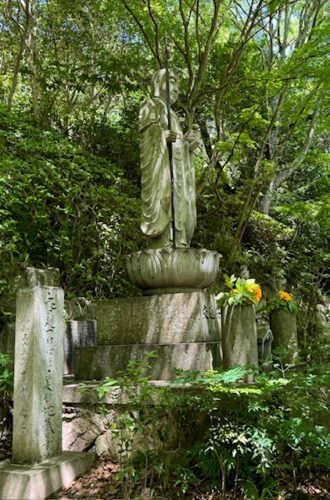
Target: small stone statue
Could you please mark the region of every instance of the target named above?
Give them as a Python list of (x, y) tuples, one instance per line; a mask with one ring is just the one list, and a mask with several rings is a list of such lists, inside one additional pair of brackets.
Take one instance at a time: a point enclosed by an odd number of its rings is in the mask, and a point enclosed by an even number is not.
[[(150, 248), (163, 248), (172, 246), (171, 207), (171, 182), (168, 147), (168, 143), (172, 143), (173, 153), (175, 231), (176, 247), (180, 248), (189, 247), (196, 224), (196, 208), (195, 175), (192, 157), (193, 150), (199, 145), (199, 139), (193, 131), (183, 135), (176, 112), (171, 111), (171, 130), (168, 130), (168, 121), (166, 101), (166, 70), (162, 69), (154, 74), (152, 81), (152, 98), (146, 101), (141, 108), (139, 117), (140, 149), (140, 162), (142, 177), (142, 218), (141, 229), (150, 239)], [(178, 94), (177, 79), (171, 71), (169, 75), (170, 87), (170, 100), (172, 104), (177, 100)]]
[(240, 276), (241, 278), (246, 280), (250, 278), (250, 275), (248, 267), (246, 265), (242, 265), (240, 268)]

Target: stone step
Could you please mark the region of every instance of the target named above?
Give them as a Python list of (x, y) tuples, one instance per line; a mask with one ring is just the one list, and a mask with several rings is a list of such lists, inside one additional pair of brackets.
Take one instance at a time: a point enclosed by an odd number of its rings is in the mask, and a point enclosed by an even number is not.
[(203, 372), (210, 369), (215, 369), (221, 366), (222, 357), (221, 342), (184, 342), (186, 343), (158, 344), (103, 345), (92, 347), (79, 347), (74, 350), (74, 371), (76, 380), (98, 380), (108, 377), (116, 377), (120, 371), (125, 370), (130, 360), (144, 360), (149, 352), (153, 352), (158, 356), (150, 361), (151, 368), (145, 374), (155, 380), (170, 380), (173, 376), (175, 369), (192, 370)]

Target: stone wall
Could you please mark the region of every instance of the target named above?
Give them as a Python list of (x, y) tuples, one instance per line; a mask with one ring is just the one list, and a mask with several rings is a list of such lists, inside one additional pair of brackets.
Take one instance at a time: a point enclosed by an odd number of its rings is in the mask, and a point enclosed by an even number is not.
[[(157, 420), (154, 426), (146, 425), (139, 431), (133, 434), (127, 429), (123, 428), (119, 418), (127, 408), (127, 398), (118, 388), (114, 388), (110, 394), (106, 395), (102, 412), (97, 410), (100, 406), (93, 383), (88, 384), (82, 392), (80, 384), (70, 383), (63, 386), (63, 440), (62, 445), (64, 451), (93, 451), (99, 456), (106, 456), (116, 462), (121, 458), (122, 442), (131, 441), (133, 451), (159, 451), (163, 448), (170, 449), (177, 447), (179, 431), (173, 417), (169, 414), (164, 413), (163, 418)], [(161, 438), (166, 434), (166, 439)]]
[(103, 447), (101, 451), (96, 445), (97, 438), (108, 434), (111, 424), (115, 419), (115, 411), (108, 406), (106, 416), (102, 416), (97, 410), (96, 405), (80, 404), (75, 404), (66, 403), (63, 407), (63, 435), (62, 446), (64, 451), (74, 451), (79, 452), (97, 449), (99, 456), (103, 453), (109, 454), (107, 449)]

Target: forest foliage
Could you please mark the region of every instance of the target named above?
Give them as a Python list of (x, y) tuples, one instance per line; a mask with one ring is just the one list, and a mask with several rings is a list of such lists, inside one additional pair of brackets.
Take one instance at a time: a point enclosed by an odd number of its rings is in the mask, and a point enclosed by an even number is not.
[(73, 294), (110, 297), (130, 293), (124, 271), (123, 256), (145, 244), (139, 233), (139, 151), (137, 125), (139, 105), (148, 97), (152, 73), (164, 64), (165, 33), (170, 53), (170, 68), (179, 75), (181, 93), (176, 108), (185, 130), (197, 128), (203, 141), (196, 158), (198, 202), (198, 226), (192, 245), (218, 250), (223, 256), (221, 265), (226, 273), (238, 272), (241, 265), (248, 265), (252, 275), (269, 291), (285, 287), (296, 290), (305, 303), (320, 301), (318, 289), (325, 292), (328, 284), (327, 234), (329, 229), (329, 67), (327, 54), (329, 47), (329, 4), (323, 0), (251, 0), (245, 1), (221, 0), (92, 0), (88, 2), (57, 0), (5, 0), (0, 6), (0, 85), (1, 147), (0, 184), (2, 288), (7, 291), (9, 270), (18, 264), (59, 267), (67, 290)]
[[(267, 301), (279, 290), (291, 290), (300, 306), (299, 325), (303, 361), (315, 363), (305, 373), (280, 371), (277, 377), (260, 376), (253, 387), (241, 386), (242, 372), (179, 375), (178, 384), (189, 384), (200, 392), (176, 397), (166, 395), (159, 406), (149, 403), (155, 392), (133, 364), (131, 378), (119, 378), (121, 389), (134, 391), (134, 404), (123, 416), (121, 430), (138, 431), (172, 411), (186, 433), (181, 447), (158, 456), (152, 453), (136, 457), (132, 463), (122, 462), (123, 485), (134, 489), (136, 482), (151, 487), (154, 480), (181, 497), (192, 487), (217, 490), (225, 499), (226, 490), (242, 491), (250, 498), (275, 498), (278, 484), (288, 479), (294, 484), (329, 465), (329, 442), (324, 416), (326, 412), (328, 378), (323, 373), (326, 355), (315, 320), (316, 304), (326, 302), (329, 284), (328, 236), (330, 225), (329, 194), (329, 55), (330, 14), (328, 0), (3, 0), (0, 4), (0, 260), (0, 311), (7, 315), (6, 302), (14, 276), (25, 266), (59, 267), (66, 297), (110, 298), (135, 293), (126, 276), (124, 256), (147, 244), (139, 229), (140, 213), (140, 193), (138, 109), (149, 96), (151, 77), (165, 62), (165, 34), (170, 54), (169, 66), (180, 78), (180, 97), (175, 106), (185, 132), (195, 128), (202, 139), (195, 160), (198, 201), (198, 225), (191, 245), (221, 252), (221, 273), (239, 277), (242, 265), (247, 266), (254, 282), (260, 284)], [(10, 358), (1, 358), (0, 392), (11, 391)], [(111, 390), (114, 380), (99, 388), (100, 396)], [(207, 425), (205, 434), (199, 434), (201, 418)], [(130, 435), (120, 443), (131, 447)], [(220, 278), (215, 291), (224, 291)]]
[[(241, 379), (254, 373), (251, 368), (238, 366), (225, 371), (211, 370), (203, 374), (197, 372), (177, 370), (176, 376), (169, 386), (153, 386), (145, 375), (145, 367), (152, 362), (155, 353), (150, 353), (142, 363), (132, 359), (124, 373), (119, 373), (117, 379), (106, 378), (97, 388), (102, 410), (107, 411), (106, 401), (118, 397), (118, 390), (127, 403), (110, 427), (114, 442), (118, 443), (117, 451), (120, 468), (112, 485), (117, 496), (121, 494), (125, 498), (135, 498), (141, 495), (141, 491), (149, 491), (158, 498), (232, 498), (253, 500), (279, 498), (296, 499), (302, 484), (307, 484), (312, 477), (315, 485), (330, 464), (329, 437), (327, 422), (328, 400), (326, 387), (329, 382), (329, 375), (315, 367), (304, 373), (285, 371), (283, 376), (280, 371), (257, 376), (252, 384), (243, 384)], [(317, 487), (321, 498), (326, 498), (327, 491)]]

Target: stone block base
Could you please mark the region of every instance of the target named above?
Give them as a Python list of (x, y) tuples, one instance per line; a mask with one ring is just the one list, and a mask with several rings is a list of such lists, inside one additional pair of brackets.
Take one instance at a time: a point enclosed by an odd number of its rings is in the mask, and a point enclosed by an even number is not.
[(94, 346), (96, 342), (96, 320), (72, 320), (67, 323), (66, 328), (64, 339), (64, 375), (68, 375), (73, 373), (73, 351), (75, 347), (84, 346)]
[(63, 487), (67, 487), (77, 477), (85, 472), (92, 464), (94, 459), (94, 455), (90, 453), (85, 453), (63, 452), (63, 454), (35, 465), (19, 465), (11, 464), (8, 460), (0, 463), (0, 500), (41, 500)]
[(125, 370), (130, 360), (141, 360), (145, 359), (146, 354), (150, 352), (154, 352), (159, 356), (152, 360), (152, 365), (150, 369), (146, 374), (153, 380), (170, 380), (173, 376), (174, 369), (204, 371), (217, 368), (221, 365), (221, 347), (220, 342), (188, 342), (165, 345), (154, 344), (142, 345), (101, 345), (93, 347), (86, 347), (76, 348), (74, 352), (74, 356), (75, 378), (79, 380), (98, 380), (107, 377), (115, 377), (119, 371)]
[(171, 293), (139, 297), (132, 297), (124, 299), (113, 299), (96, 303), (96, 315), (97, 329), (96, 344), (101, 345), (146, 344), (169, 344), (183, 342), (199, 342), (220, 341), (220, 321), (213, 294), (202, 291), (182, 293)]

